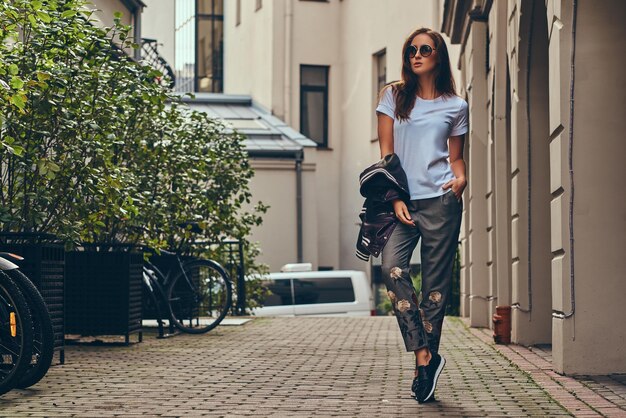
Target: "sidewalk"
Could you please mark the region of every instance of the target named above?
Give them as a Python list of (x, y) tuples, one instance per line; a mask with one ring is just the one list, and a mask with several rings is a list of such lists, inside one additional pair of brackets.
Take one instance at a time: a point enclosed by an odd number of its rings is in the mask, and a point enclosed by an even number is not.
[[(589, 411), (600, 416), (590, 408), (563, 404), (556, 401), (526, 373), (513, 364), (490, 343), (487, 330), (468, 329), (461, 318), (446, 317), (441, 353), (449, 360), (437, 388), (437, 402), (420, 405), (411, 398), (410, 388), (415, 358), (404, 350), (394, 317), (335, 318), (292, 318), (258, 318), (241, 326), (223, 326), (205, 335), (181, 335), (165, 340), (157, 340), (152, 333), (144, 334), (144, 342), (128, 346), (67, 346), (65, 366), (53, 366), (44, 381), (29, 390), (14, 390), (0, 398), (0, 416), (130, 416), (134, 415), (163, 416), (357, 416), (361, 417), (388, 416), (398, 417), (423, 416), (571, 416), (562, 404), (572, 408), (572, 413), (586, 415)], [(626, 412), (616, 408), (616, 416)], [(511, 347), (495, 346), (515, 352)]]

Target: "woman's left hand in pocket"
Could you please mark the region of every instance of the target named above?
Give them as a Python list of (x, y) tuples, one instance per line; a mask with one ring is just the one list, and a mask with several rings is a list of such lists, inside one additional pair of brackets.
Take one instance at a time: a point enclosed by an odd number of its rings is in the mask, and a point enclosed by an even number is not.
[(449, 181), (442, 186), (443, 189), (446, 190), (450, 188), (452, 189), (452, 193), (454, 193), (457, 200), (460, 200), (467, 183), (466, 179), (464, 177), (460, 178), (456, 178)]

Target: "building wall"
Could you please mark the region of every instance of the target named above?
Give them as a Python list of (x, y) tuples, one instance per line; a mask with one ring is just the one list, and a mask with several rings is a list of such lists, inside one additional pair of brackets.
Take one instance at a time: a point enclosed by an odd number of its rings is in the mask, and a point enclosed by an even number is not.
[[(626, 32), (623, 22), (626, 17), (626, 3), (609, 1), (577, 2), (573, 126), (570, 152), (570, 63), (573, 8), (570, 1), (555, 1), (548, 3), (548, 21), (550, 25), (550, 87), (556, 94), (550, 96), (551, 165), (550, 190), (553, 196), (551, 207), (552, 230), (551, 249), (552, 255), (553, 306), (555, 310), (569, 314), (573, 308), (574, 314), (566, 318), (553, 317), (553, 357), (557, 370), (567, 373), (622, 373), (626, 371), (626, 351), (622, 342), (626, 336), (626, 306), (622, 301), (626, 286), (621, 260), (626, 249), (623, 237), (626, 226), (626, 202), (621, 191), (621, 157), (626, 150), (626, 145), (621, 137), (626, 125), (623, 115), (626, 102), (626, 88), (622, 72), (624, 57), (609, 52), (621, 46)], [(570, 200), (574, 202), (571, 214), (574, 237), (570, 237)], [(574, 307), (571, 302), (572, 281), (574, 288)], [(573, 174), (570, 180), (570, 153)]]
[(112, 26), (114, 19), (114, 15), (117, 11), (122, 13), (121, 23), (125, 25), (133, 25), (132, 14), (120, 0), (94, 0), (93, 3), (96, 10), (93, 17), (99, 22), (101, 26)]
[(272, 44), (274, 25), (285, 25), (280, 19), (275, 19), (274, 10), (280, 2), (264, 1), (262, 7), (255, 12), (255, 1), (241, 1), (241, 24), (236, 25), (236, 1), (225, 0), (224, 5), (224, 35), (225, 39), (224, 58), (224, 94), (249, 94), (258, 102), (270, 110), (273, 106), (272, 86), (276, 66), (280, 65), (276, 52)]
[[(300, 128), (300, 65), (329, 65), (329, 149), (318, 149), (316, 157), (316, 196), (318, 228), (318, 260), (320, 266), (369, 270), (368, 266), (353, 255), (358, 231), (358, 216), (363, 200), (358, 191), (358, 175), (366, 167), (380, 158), (378, 142), (375, 137), (374, 99), (377, 93), (374, 81), (375, 72), (373, 54), (387, 48), (387, 81), (400, 79), (402, 45), (406, 36), (417, 27), (428, 26), (437, 29), (435, 23), (443, 8), (440, 1), (403, 1), (392, 7), (385, 3), (373, 0), (332, 0), (328, 2), (315, 2), (288, 0), (277, 0), (270, 2), (264, 1), (261, 10), (254, 11), (254, 2), (241, 2), (241, 25), (235, 26), (236, 2), (225, 2), (225, 70), (225, 93), (250, 94), (296, 130)], [(257, 71), (251, 72), (242, 63), (241, 57), (247, 57), (250, 61), (263, 63)], [(452, 62), (457, 62), (458, 47), (450, 47)]]
[(142, 35), (144, 38), (157, 39), (158, 43), (158, 51), (172, 68), (175, 68), (175, 0), (143, 0), (146, 5), (142, 14)]
[[(618, 257), (626, 248), (622, 236), (626, 228), (626, 201), (619, 190), (619, 159), (626, 147), (620, 137), (626, 123), (623, 117), (626, 96), (622, 74), (623, 56), (608, 52), (619, 48), (626, 31), (622, 23), (626, 15), (626, 4), (606, 1), (578, 2), (575, 27), (576, 45), (572, 43), (574, 10), (572, 1), (494, 1), (487, 15), (456, 16), (468, 2), (446, 2), (450, 7), (452, 30), (462, 47), (460, 62), (464, 91), (470, 102), (469, 191), (463, 228), (462, 291), (470, 294), (462, 298), (461, 313), (468, 315), (473, 326), (492, 326), (490, 319), (496, 305), (513, 307), (512, 341), (523, 344), (552, 343), (553, 370), (567, 374), (594, 374), (623, 373), (626, 368), (626, 356), (622, 341), (626, 333), (625, 305), (620, 301), (626, 290)], [(573, 69), (570, 61), (574, 51)]]
[(284, 70), (290, 72), (291, 87), (284, 91), (292, 93), (285, 96), (285, 109), (290, 109), (286, 114), (285, 121), (296, 129), (300, 130), (300, 65), (329, 65), (328, 142), (329, 149), (318, 149), (316, 167), (317, 172), (315, 192), (317, 205), (317, 215), (319, 228), (318, 240), (319, 265), (337, 269), (348, 267), (340, 257), (339, 249), (342, 241), (341, 230), (341, 212), (340, 179), (342, 175), (340, 164), (340, 158), (344, 145), (341, 116), (342, 110), (342, 62), (340, 48), (340, 26), (341, 4), (336, 1), (326, 3), (286, 0), (285, 7), (291, 5), (292, 14), (291, 29), (286, 31), (282, 44), (286, 45), (285, 49), (277, 48), (287, 52), (284, 62), (289, 63)]
[[(255, 171), (255, 175), (249, 184), (253, 194), (253, 203), (259, 200), (270, 207), (267, 213), (263, 215), (263, 226), (253, 228), (251, 241), (259, 241), (261, 245), (261, 254), (257, 261), (268, 264), (271, 271), (279, 271), (284, 264), (297, 262), (297, 238), (296, 231), (297, 225), (295, 191), (296, 187), (296, 174), (294, 161), (258, 160), (252, 160), (251, 164)], [(305, 257), (305, 262), (312, 262), (314, 269), (318, 268), (317, 245), (317, 220), (314, 213), (316, 207), (315, 184), (315, 164), (303, 164), (303, 222), (303, 253)], [(245, 209), (253, 209), (249, 206)]]

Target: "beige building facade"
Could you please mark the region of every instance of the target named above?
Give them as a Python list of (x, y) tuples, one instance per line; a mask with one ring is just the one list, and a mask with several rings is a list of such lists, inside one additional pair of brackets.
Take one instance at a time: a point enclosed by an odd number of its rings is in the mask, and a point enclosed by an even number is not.
[[(230, 94), (249, 94), (292, 128), (304, 132), (303, 115), (306, 71), (312, 67), (326, 67), (328, 72), (327, 89), (327, 142), (317, 148), (315, 160), (309, 167), (315, 171), (314, 181), (315, 208), (311, 208), (306, 221), (318, 224), (316, 248), (310, 246), (303, 259), (321, 268), (370, 270), (370, 266), (355, 257), (355, 247), (359, 226), (358, 216), (363, 200), (358, 191), (358, 175), (364, 168), (380, 159), (375, 113), (378, 92), (384, 83), (400, 78), (402, 43), (411, 31), (422, 25), (436, 29), (444, 3), (437, 1), (410, 1), (386, 2), (375, 0), (331, 0), (326, 2), (294, 0), (256, 1), (225, 1), (224, 6), (224, 92)], [(272, 207), (263, 226), (255, 232), (260, 237), (266, 234), (263, 229), (277, 230), (272, 224), (272, 216), (281, 219), (291, 215), (282, 211), (289, 208)], [(275, 239), (294, 233), (285, 227), (280, 235), (272, 234)], [(273, 250), (273, 244), (260, 240), (265, 252)], [(452, 60), (456, 61), (459, 47), (451, 47)], [(261, 166), (256, 174), (263, 176)], [(414, 254), (419, 260), (419, 248)], [(260, 197), (265, 192), (258, 188)]]
[[(120, 22), (124, 25), (128, 25), (132, 27), (131, 36), (141, 44), (142, 32), (142, 13), (146, 5), (142, 0), (94, 0), (85, 7), (95, 10), (92, 19), (95, 24), (102, 27), (112, 27), (117, 12), (121, 13)], [(135, 50), (128, 49), (126, 53), (135, 57), (135, 59), (139, 59), (141, 54), (139, 49)]]
[(554, 370), (568, 374), (606, 374), (626, 371), (625, 326), (626, 310), (622, 298), (626, 293), (626, 283), (619, 260), (626, 249), (622, 235), (626, 232), (626, 203), (621, 182), (621, 161), (626, 145), (620, 138), (626, 126), (624, 115), (626, 92), (622, 73), (623, 57), (615, 52), (624, 48), (626, 3), (615, 1), (530, 0), (526, 1), (446, 0), (442, 28), (460, 48), (461, 93), (470, 104), (470, 130), (465, 155), (469, 170), (462, 232), (461, 313), (470, 318), (472, 326), (489, 327), (496, 306), (512, 306), (512, 341), (521, 344), (551, 344)]

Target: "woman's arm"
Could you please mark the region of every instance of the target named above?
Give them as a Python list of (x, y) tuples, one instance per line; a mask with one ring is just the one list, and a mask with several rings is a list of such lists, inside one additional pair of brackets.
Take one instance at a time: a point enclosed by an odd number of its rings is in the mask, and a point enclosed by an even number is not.
[(387, 155), (392, 154), (394, 151), (393, 127), (394, 121), (391, 117), (381, 112), (377, 112), (378, 124), (378, 134), (380, 150), (381, 154), (381, 158), (383, 158)]
[(463, 157), (463, 153), (465, 134), (461, 135), (449, 137), (449, 153), (451, 169), (456, 178), (446, 183), (442, 188), (446, 189), (450, 186), (459, 200), (467, 184), (466, 177), (466, 166)]
[[(389, 116), (380, 112), (377, 112), (378, 122), (378, 133), (381, 158), (394, 152), (393, 133), (393, 128), (394, 120)], [(396, 217), (403, 223), (412, 226), (416, 226), (410, 215), (407, 206), (401, 199), (395, 199), (392, 203)]]

